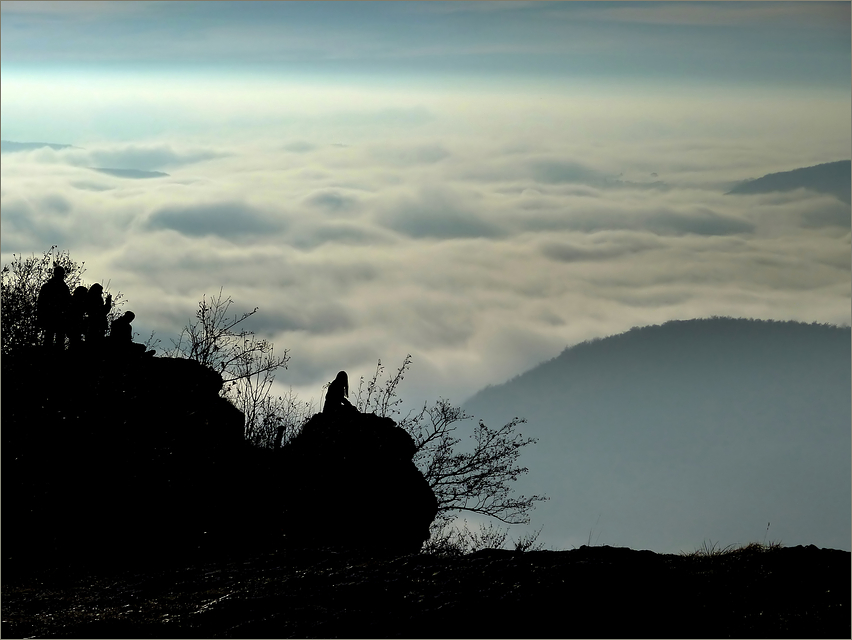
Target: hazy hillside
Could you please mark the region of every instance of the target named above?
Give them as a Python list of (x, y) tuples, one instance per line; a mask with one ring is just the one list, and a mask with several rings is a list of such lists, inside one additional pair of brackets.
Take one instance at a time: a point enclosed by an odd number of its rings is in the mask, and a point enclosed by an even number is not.
[(57, 150), (73, 147), (71, 145), (41, 142), (17, 142), (5, 140), (0, 140), (0, 153), (8, 153), (24, 151), (29, 151), (46, 147)]
[(848, 204), (852, 201), (850, 194), (852, 190), (852, 160), (842, 160), (789, 171), (770, 174), (754, 180), (743, 182), (731, 190), (727, 194), (746, 194), (767, 193), (775, 191), (789, 191), (799, 188), (803, 188), (833, 195), (842, 201)]
[[(26, 151), (30, 151), (43, 148), (50, 148), (54, 150), (70, 149), (75, 147), (71, 145), (41, 142), (19, 142), (4, 140), (0, 142), (0, 152), (5, 153), (13, 153)], [(145, 179), (154, 178), (167, 177), (170, 175), (164, 172), (133, 169), (89, 167), (94, 171), (115, 177), (131, 179)]]
[(529, 419), (523, 433), (540, 438), (539, 444), (524, 454), (524, 463), (532, 472), (517, 483), (520, 492), (546, 492), (553, 499), (537, 508), (532, 525), (544, 525), (542, 540), (560, 547), (591, 541), (666, 552), (692, 548), (708, 538), (726, 544), (762, 539), (770, 521), (769, 540), (850, 549), (850, 384), (850, 329), (825, 326), (722, 318), (671, 322), (577, 345), (505, 384), (481, 390), (464, 405), (469, 412), (495, 424), (517, 415)]
[(143, 179), (165, 177), (170, 175), (166, 173), (157, 171), (150, 171), (133, 169), (99, 168), (91, 168), (98, 172), (116, 177), (134, 179)]

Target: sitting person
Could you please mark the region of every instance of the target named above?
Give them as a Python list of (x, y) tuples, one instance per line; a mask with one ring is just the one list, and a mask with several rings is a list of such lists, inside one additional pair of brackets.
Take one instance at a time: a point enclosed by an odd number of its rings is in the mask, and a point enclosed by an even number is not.
[(357, 408), (348, 401), (348, 377), (345, 371), (340, 371), (337, 375), (334, 381), (329, 384), (323, 409), (323, 413), (344, 412), (357, 412)]
[(132, 331), (131, 322), (135, 319), (135, 315), (132, 311), (128, 311), (120, 317), (114, 320), (111, 324), (108, 342), (113, 350), (140, 354), (145, 351), (145, 345), (132, 342)]
[(124, 343), (132, 343), (132, 328), (130, 323), (135, 319), (135, 315), (132, 311), (128, 311), (120, 317), (116, 319), (111, 323), (110, 334), (110, 339), (117, 342)]

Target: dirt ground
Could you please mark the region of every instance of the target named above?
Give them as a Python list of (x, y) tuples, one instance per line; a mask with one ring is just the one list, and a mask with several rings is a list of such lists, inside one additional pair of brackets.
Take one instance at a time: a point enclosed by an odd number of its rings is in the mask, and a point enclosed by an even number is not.
[(850, 553), (811, 546), (734, 552), (715, 556), (675, 556), (622, 548), (586, 547), (567, 551), (482, 551), (464, 556), (411, 555), (384, 559), (327, 551), (272, 551), (251, 557), (201, 561), (188, 565), (101, 568), (96, 572), (79, 567), (4, 574), (2, 589), (2, 637), (171, 638), (392, 637), (456, 638), (590, 637), (850, 637)]

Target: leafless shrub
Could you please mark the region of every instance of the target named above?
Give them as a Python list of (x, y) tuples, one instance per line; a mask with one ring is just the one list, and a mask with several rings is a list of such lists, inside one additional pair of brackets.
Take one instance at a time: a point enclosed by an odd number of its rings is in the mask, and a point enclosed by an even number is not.
[[(442, 397), (431, 405), (425, 403), (421, 409), (396, 418), (397, 424), (411, 435), (417, 449), (414, 460), (432, 489), (438, 501), (437, 531), (443, 530), (456, 513), (467, 512), (492, 517), (506, 524), (527, 524), (535, 503), (547, 499), (543, 496), (514, 495), (511, 485), (520, 475), (528, 473), (528, 468), (518, 465), (522, 448), (536, 442), (535, 438), (525, 438), (516, 428), (526, 421), (518, 417), (498, 428), (491, 428), (479, 420), (468, 435), (469, 447), (463, 448), (458, 428), (473, 418)], [(384, 369), (380, 360), (373, 377), (365, 382), (362, 377), (356, 404), (361, 411), (373, 410), (378, 416), (399, 415), (397, 390), (412, 362), (409, 354), (393, 375), (380, 382)]]
[(229, 311), (234, 302), (230, 296), (224, 298), (221, 288), (218, 294), (209, 298), (205, 295), (199, 303), (194, 322), (187, 324), (174, 344), (170, 356), (186, 358), (208, 367), (223, 376), (224, 384), (222, 394), (246, 415), (245, 434), (248, 440), (259, 446), (274, 447), (280, 444), (282, 433), (293, 426), (288, 421), (296, 418), (300, 404), (281, 397), (275, 398), (270, 395), (276, 371), (286, 367), (289, 358), (287, 350), (276, 356), (273, 343), (259, 338), (251, 331), (239, 325), (258, 312), (256, 306), (252, 311), (230, 316)]

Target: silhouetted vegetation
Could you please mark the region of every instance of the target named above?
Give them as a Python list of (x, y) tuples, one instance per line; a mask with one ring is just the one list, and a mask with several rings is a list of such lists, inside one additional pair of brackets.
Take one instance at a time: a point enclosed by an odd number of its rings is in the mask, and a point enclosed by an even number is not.
[[(469, 436), (473, 446), (463, 447), (458, 431), (460, 425), (474, 418), (444, 398), (401, 416), (399, 406), (403, 403), (396, 392), (411, 365), (412, 360), (409, 354), (398, 369), (382, 381), (385, 369), (380, 360), (370, 380), (361, 379), (355, 405), (362, 411), (370, 410), (380, 416), (395, 417), (397, 424), (411, 436), (416, 446), (415, 461), (438, 499), (438, 516), (433, 527), (433, 537), (471, 540), (476, 534), (466, 530), (454, 532), (449, 523), (459, 514), (467, 512), (494, 518), (506, 524), (524, 524), (529, 522), (529, 515), (536, 503), (548, 499), (539, 495), (526, 496), (513, 494), (512, 483), (530, 470), (518, 464), (522, 448), (537, 442), (535, 438), (524, 437), (516, 428), (526, 421), (516, 417), (495, 430), (478, 421)], [(490, 548), (485, 545), (475, 548)]]
[[(467, 551), (493, 547), (496, 538), (450, 527), (455, 515), (464, 511), (490, 517), (507, 524), (528, 523), (530, 511), (544, 496), (515, 496), (511, 484), (529, 470), (518, 463), (521, 450), (536, 441), (516, 432), (523, 419), (515, 418), (496, 430), (480, 422), (472, 428), (470, 447), (464, 447), (457, 430), (472, 418), (444, 398), (400, 418), (397, 390), (412, 362), (409, 355), (395, 374), (384, 380), (381, 360), (370, 380), (361, 377), (354, 406), (348, 401), (348, 378), (344, 371), (327, 387), (326, 408), (335, 407), (331, 413), (367, 413), (383, 418), (396, 418), (398, 426), (412, 438), (414, 461), (437, 499), (438, 516), (432, 531), (438, 542), (428, 549), (453, 547)], [(202, 297), (193, 319), (174, 342), (168, 357), (190, 360), (222, 377), (221, 395), (244, 414), (244, 440), (261, 449), (278, 450), (296, 440), (313, 413), (313, 403), (299, 400), (295, 395), (274, 396), (272, 390), (276, 372), (287, 367), (288, 353), (276, 354), (273, 344), (245, 328), (243, 323), (259, 311), (231, 314), (234, 301), (220, 290), (217, 295)], [(120, 314), (121, 294), (103, 297), (103, 288), (98, 282), (87, 288), (82, 285), (83, 267), (54, 247), (39, 258), (15, 258), (12, 264), (3, 268), (3, 352), (13, 354), (23, 348), (37, 349), (44, 340), (46, 322), (35, 322), (39, 291), (47, 280), (64, 291), (61, 316), (63, 334), (55, 348), (63, 354), (67, 335), (68, 353), (101, 353), (101, 342), (110, 347), (113, 356), (122, 357), (141, 352), (131, 343), (133, 312)], [(532, 547), (533, 540), (518, 541), (518, 549)], [(68, 408), (56, 407), (61, 414)]]
[(245, 414), (245, 438), (257, 446), (272, 448), (280, 446), (282, 437), (286, 433), (291, 435), (309, 415), (294, 399), (274, 396), (270, 393), (278, 369), (286, 368), (289, 357), (286, 349), (282, 355), (276, 355), (273, 343), (257, 337), (255, 333), (241, 326), (243, 322), (257, 313), (258, 309), (230, 316), (230, 308), (234, 303), (230, 296), (224, 298), (221, 289), (217, 295), (203, 298), (199, 302), (194, 321), (185, 326), (168, 356), (192, 360), (218, 373), (224, 380), (223, 395)]
[[(518, 464), (522, 448), (536, 442), (535, 438), (524, 438), (516, 429), (524, 419), (516, 418), (494, 430), (480, 421), (471, 434), (473, 450), (464, 451), (457, 433), (460, 424), (473, 418), (444, 398), (400, 417), (398, 388), (411, 364), (410, 354), (392, 376), (384, 376), (385, 369), (380, 360), (371, 379), (361, 377), (354, 405), (358, 411), (391, 418), (414, 439), (416, 448), (415, 461), (438, 499), (438, 517), (432, 533), (437, 536), (446, 536), (449, 524), (459, 512), (469, 512), (495, 518), (507, 524), (527, 523), (532, 509), (544, 496), (514, 495), (511, 484), (530, 470)], [(258, 309), (230, 317), (227, 312), (234, 301), (219, 295), (199, 301), (195, 322), (184, 329), (171, 355), (196, 361), (222, 374), (227, 384), (222, 393), (246, 414), (246, 438), (254, 444), (273, 449), (292, 441), (312, 414), (313, 403), (298, 400), (294, 395), (275, 397), (271, 392), (276, 370), (286, 366), (287, 355), (275, 357), (272, 343), (257, 339), (253, 332), (238, 327), (241, 323), (256, 313)], [(339, 372), (335, 381), (329, 383), (325, 406), (343, 407), (350, 404), (346, 397), (350, 388), (345, 372)]]
[(541, 529), (514, 539), (509, 539), (509, 530), (492, 522), (486, 524), (480, 523), (478, 530), (472, 529), (465, 519), (462, 526), (450, 526), (444, 521), (440, 521), (433, 529), (432, 534), (424, 547), (424, 551), (431, 554), (458, 556), (473, 553), (484, 550), (502, 550), (507, 548), (507, 541), (510, 549), (517, 552), (538, 551), (543, 549), (544, 545), (537, 542)]

